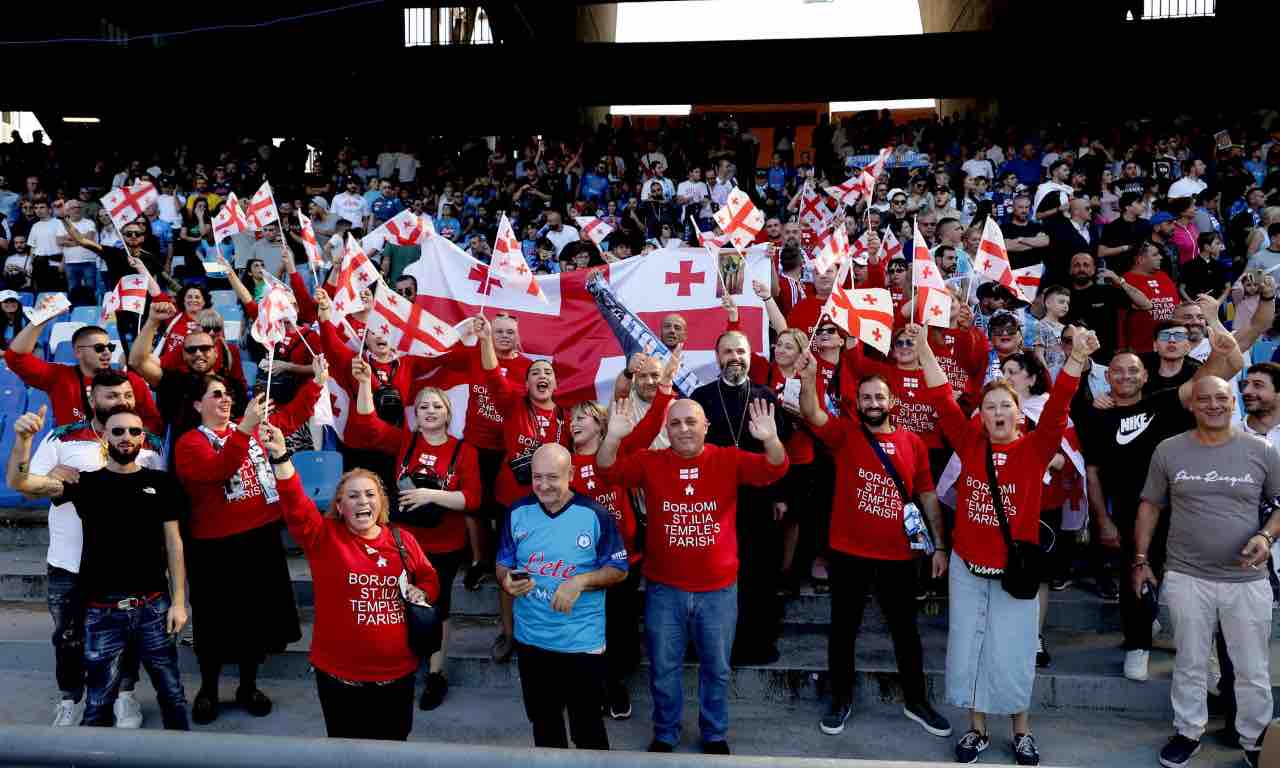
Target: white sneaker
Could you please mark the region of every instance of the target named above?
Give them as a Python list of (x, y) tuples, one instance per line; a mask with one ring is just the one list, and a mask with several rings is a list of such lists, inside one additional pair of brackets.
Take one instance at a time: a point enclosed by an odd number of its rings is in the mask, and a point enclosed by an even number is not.
[(69, 699), (62, 699), (55, 705), (55, 716), (51, 726), (56, 727), (63, 727), (76, 726), (79, 724), (83, 710), (80, 703)]
[(1147, 681), (1149, 677), (1148, 673), (1149, 651), (1145, 650), (1131, 650), (1126, 652), (1124, 663), (1124, 675), (1127, 679), (1140, 682)]
[(133, 691), (120, 691), (113, 706), (116, 728), (129, 729), (137, 729), (141, 727), (143, 720), (141, 708), (137, 701)]

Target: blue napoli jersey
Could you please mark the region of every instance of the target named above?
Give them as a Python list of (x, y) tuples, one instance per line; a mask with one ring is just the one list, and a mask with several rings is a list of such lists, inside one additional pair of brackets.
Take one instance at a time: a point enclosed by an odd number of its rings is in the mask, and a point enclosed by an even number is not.
[(551, 601), (560, 584), (573, 576), (594, 571), (607, 566), (624, 572), (628, 570), (627, 551), (610, 513), (586, 496), (574, 494), (567, 505), (552, 517), (534, 495), (527, 496), (514, 504), (501, 531), (496, 561), (506, 568), (528, 570), (535, 585), (533, 590), (514, 602), (515, 639), (522, 643), (553, 651), (569, 653), (600, 652), (605, 648), (605, 590), (583, 591), (569, 615), (553, 610)]

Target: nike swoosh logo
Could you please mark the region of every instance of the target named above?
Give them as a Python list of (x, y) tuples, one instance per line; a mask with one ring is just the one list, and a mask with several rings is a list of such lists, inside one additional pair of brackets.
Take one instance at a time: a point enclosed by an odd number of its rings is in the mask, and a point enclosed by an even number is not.
[(1117, 431), (1116, 440), (1119, 445), (1127, 445), (1141, 435), (1145, 430), (1154, 420), (1154, 413), (1151, 417), (1135, 430), (1130, 432)]

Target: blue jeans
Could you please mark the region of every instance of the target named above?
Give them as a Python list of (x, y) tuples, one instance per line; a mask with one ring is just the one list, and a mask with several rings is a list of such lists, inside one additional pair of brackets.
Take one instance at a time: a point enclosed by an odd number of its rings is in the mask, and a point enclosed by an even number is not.
[(171, 730), (189, 730), (185, 696), (179, 670), (175, 639), (167, 633), (167, 615), (170, 605), (169, 595), (164, 595), (148, 603), (130, 609), (88, 607), (84, 618), (85, 638), (85, 663), (87, 694), (82, 726), (112, 726), (113, 720), (112, 709), (120, 688), (122, 659), (128, 651), (136, 653), (150, 676), (161, 709), (164, 728)]
[[(47, 568), (47, 606), (54, 625), (52, 640), (55, 652), (55, 676), (62, 698), (79, 702), (83, 696), (85, 683), (84, 652), (84, 622), (85, 608), (78, 583), (78, 574), (50, 565)], [(126, 653), (121, 666), (121, 690), (132, 691), (136, 684), (138, 665), (136, 652)]]
[(654, 739), (676, 746), (680, 739), (683, 700), (682, 679), (684, 658), (688, 640), (692, 637), (699, 661), (699, 723), (703, 742), (725, 741), (728, 728), (728, 693), (730, 678), (730, 655), (733, 644), (738, 610), (737, 584), (712, 592), (691, 592), (649, 581), (646, 594), (645, 617), (645, 641), (651, 669), (650, 684), (653, 706)]
[(78, 288), (85, 289), (93, 293), (96, 299), (97, 289), (97, 266), (95, 261), (94, 262), (80, 263), (65, 264), (64, 268), (67, 281), (68, 296), (74, 300)]

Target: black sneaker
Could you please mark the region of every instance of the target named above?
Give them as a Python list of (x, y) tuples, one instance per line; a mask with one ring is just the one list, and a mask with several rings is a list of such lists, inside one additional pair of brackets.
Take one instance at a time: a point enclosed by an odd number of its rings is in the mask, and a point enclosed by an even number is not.
[(628, 689), (624, 684), (610, 684), (608, 695), (608, 715), (615, 720), (624, 720), (630, 718), (632, 714), (632, 707)]
[(823, 733), (830, 735), (839, 735), (844, 729), (845, 725), (851, 714), (851, 704), (833, 699), (828, 710), (820, 720), (820, 728)]
[(955, 747), (956, 762), (969, 764), (977, 762), (979, 755), (989, 747), (990, 743), (989, 737), (972, 728), (962, 736)]
[(648, 752), (653, 753), (672, 753), (674, 750), (674, 745), (668, 743), (655, 738), (651, 742), (647, 749)]
[(1180, 734), (1175, 734), (1160, 752), (1159, 757), (1160, 764), (1166, 768), (1183, 768), (1189, 764), (1192, 757), (1199, 752), (1201, 745), (1199, 741), (1188, 738)]
[(1051, 662), (1051, 657), (1046, 648), (1043, 636), (1039, 635), (1036, 654), (1036, 668), (1045, 668), (1049, 666)]
[(703, 742), (701, 746), (702, 753), (708, 755), (720, 755), (727, 756), (731, 754), (727, 741), (720, 740)]
[(470, 591), (476, 591), (486, 578), (492, 577), (495, 564), (483, 561), (474, 561), (466, 570), (463, 582), (465, 588)]
[(1247, 748), (1244, 752), (1244, 761), (1249, 768), (1258, 768), (1260, 760), (1260, 756), (1261, 750), (1249, 750)]
[(1064, 591), (1073, 585), (1073, 579), (1063, 577), (1051, 579), (1049, 586), (1050, 590), (1056, 592)]
[(419, 701), (419, 708), (424, 711), (430, 711), (440, 707), (447, 693), (449, 686), (447, 678), (442, 673), (434, 672), (428, 674), (424, 683), (424, 688)]
[(909, 702), (904, 704), (903, 713), (907, 718), (916, 722), (927, 732), (937, 737), (949, 737), (952, 733), (952, 729), (948, 721), (930, 705), (926, 702), (916, 703)]
[(220, 711), (220, 704), (215, 691), (212, 695), (201, 689), (193, 700), (191, 718), (195, 724), (204, 725), (211, 723), (218, 718)]
[(235, 696), (236, 703), (254, 717), (266, 717), (272, 710), (273, 706), (270, 699), (257, 688), (250, 691), (238, 689)]
[(1015, 734), (1013, 741), (1013, 748), (1017, 765), (1032, 766), (1040, 765), (1040, 756), (1033, 735), (1028, 734)]
[(1119, 590), (1116, 581), (1108, 575), (1097, 577), (1097, 594), (1106, 602), (1111, 603), (1115, 603), (1119, 601)]

